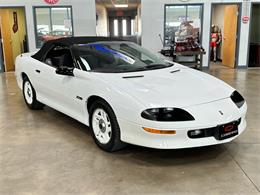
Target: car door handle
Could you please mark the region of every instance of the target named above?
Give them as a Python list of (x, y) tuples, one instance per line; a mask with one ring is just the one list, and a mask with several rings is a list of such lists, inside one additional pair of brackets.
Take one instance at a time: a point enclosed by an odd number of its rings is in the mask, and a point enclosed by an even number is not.
[(39, 70), (38, 70), (34, 70), (38, 73), (42, 72)]

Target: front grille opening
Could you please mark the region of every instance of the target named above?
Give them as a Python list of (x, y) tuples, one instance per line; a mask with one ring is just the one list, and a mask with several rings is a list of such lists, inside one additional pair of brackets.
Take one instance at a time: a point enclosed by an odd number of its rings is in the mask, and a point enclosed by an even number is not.
[[(187, 133), (189, 138), (194, 139), (208, 137), (212, 137), (212, 136), (216, 137), (219, 129), (219, 128), (224, 125), (218, 125), (218, 126), (210, 128), (203, 129), (191, 130), (187, 132), (189, 133)], [(241, 122), (241, 118), (236, 121), (234, 121), (238, 126)]]

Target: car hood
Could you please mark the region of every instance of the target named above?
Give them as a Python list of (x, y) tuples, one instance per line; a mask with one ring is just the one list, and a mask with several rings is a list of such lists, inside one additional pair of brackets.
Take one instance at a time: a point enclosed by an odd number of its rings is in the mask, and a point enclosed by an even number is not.
[(102, 74), (102, 79), (109, 83), (121, 91), (127, 93), (132, 96), (145, 106), (150, 108), (167, 106), (168, 107), (177, 107), (181, 108), (211, 102), (230, 97), (234, 89), (222, 81), (208, 74), (176, 64), (174, 67), (156, 70), (128, 73)]

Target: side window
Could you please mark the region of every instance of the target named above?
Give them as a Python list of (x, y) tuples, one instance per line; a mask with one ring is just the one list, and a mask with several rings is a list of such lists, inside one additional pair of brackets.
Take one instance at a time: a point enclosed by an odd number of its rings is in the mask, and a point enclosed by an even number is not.
[(58, 67), (63, 66), (70, 67), (74, 67), (74, 64), (72, 56), (69, 48), (58, 46), (56, 46), (48, 52), (45, 58), (44, 63), (48, 64), (49, 65), (57, 68)]

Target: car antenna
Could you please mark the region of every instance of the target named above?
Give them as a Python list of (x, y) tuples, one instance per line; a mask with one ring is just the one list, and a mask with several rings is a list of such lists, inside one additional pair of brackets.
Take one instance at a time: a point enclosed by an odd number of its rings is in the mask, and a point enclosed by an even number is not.
[(161, 41), (162, 45), (163, 47), (164, 45), (161, 34), (159, 34), (159, 37)]

